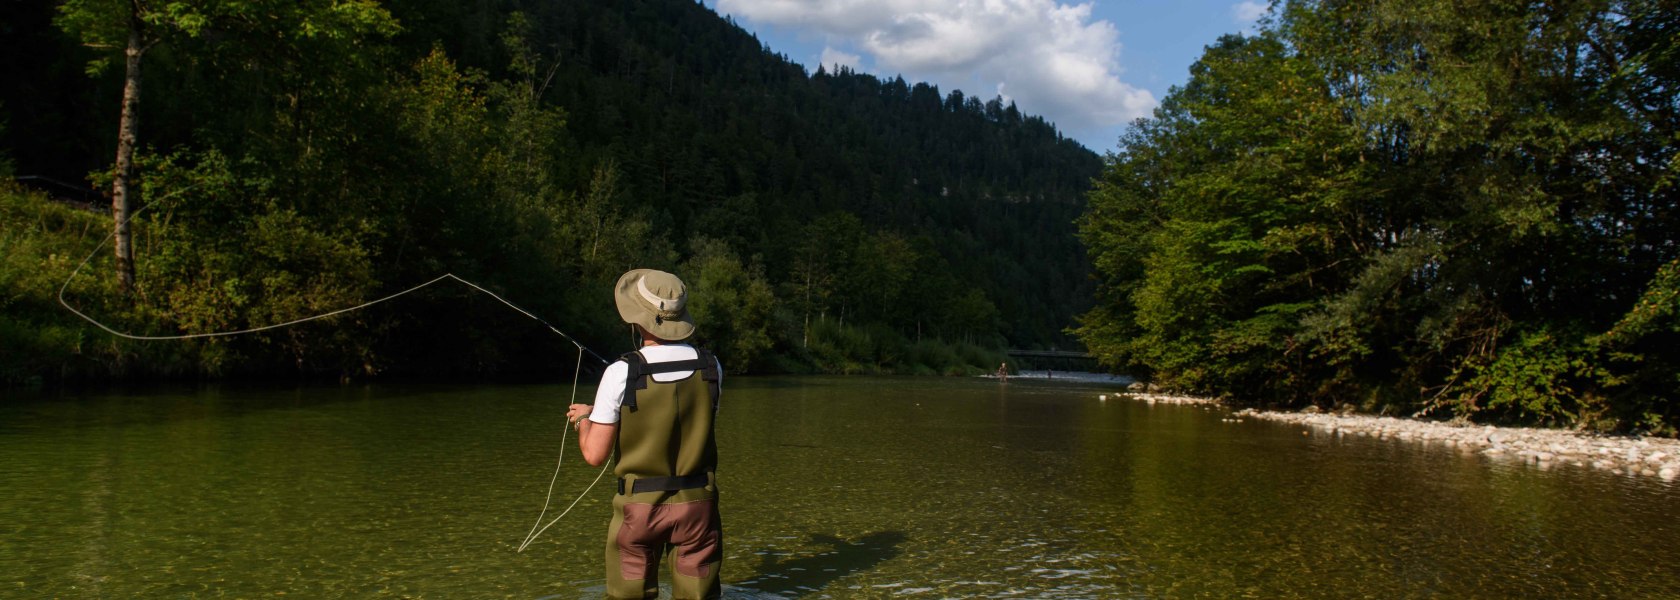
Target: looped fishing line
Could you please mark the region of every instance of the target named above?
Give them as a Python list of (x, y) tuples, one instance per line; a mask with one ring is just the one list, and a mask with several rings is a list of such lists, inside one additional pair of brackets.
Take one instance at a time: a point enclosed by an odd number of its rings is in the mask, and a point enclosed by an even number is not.
[[(556, 469), (549, 485), (543, 508), (532, 529), (515, 551), (520, 553), (552, 525), (565, 516), (588, 494), (604, 475), (611, 463), (603, 464), (602, 469), (595, 479), (562, 513), (558, 515), (546, 525), (542, 525), (542, 521), (551, 500), (554, 485), (561, 470), (566, 442), (566, 438), (572, 425), (568, 423), (563, 429), (562, 439), (560, 443), (561, 451), (557, 461)], [(571, 403), (575, 403), (578, 380), (581, 364), (582, 353), (580, 350), (578, 358), (578, 365), (579, 369), (574, 371), (574, 380)]]
[[(72, 306), (64, 298), (69, 284), (115, 234), (103, 239), (62, 283), (56, 299), (67, 310), (112, 335), (128, 339), (147, 341), (181, 340), (239, 335), (277, 329), (359, 310), (394, 299), (445, 280), (452, 280), (490, 296), (518, 312), (536, 321), (573, 344), (578, 349), (578, 359), (575, 367), (571, 399), (575, 403), (584, 352), (588, 353), (604, 365), (611, 362), (546, 321), (481, 286), (449, 273), (404, 290), (350, 307), (276, 324), (228, 331), (179, 335), (138, 335), (117, 331), (96, 320)], [(594, 481), (559, 515), (539, 529), (535, 524), (517, 550), (521, 552), (552, 525), (567, 514), (588, 494), (604, 475), (611, 462), (604, 465)], [(563, 429), (560, 451), (555, 472), (551, 480), (542, 510), (536, 523), (541, 524), (552, 497), (553, 488), (563, 461), (568, 426)], [(163, 196), (153, 203), (132, 212), (122, 223), (126, 224), (147, 209), (177, 194), (197, 186), (189, 186)]]

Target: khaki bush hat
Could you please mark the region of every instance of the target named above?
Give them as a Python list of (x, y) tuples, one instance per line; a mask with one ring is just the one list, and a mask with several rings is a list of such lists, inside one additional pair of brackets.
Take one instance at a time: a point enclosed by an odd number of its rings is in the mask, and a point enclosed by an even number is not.
[(670, 273), (649, 269), (635, 269), (624, 274), (617, 282), (614, 293), (617, 309), (624, 322), (639, 325), (654, 336), (663, 340), (674, 341), (685, 340), (693, 335), (695, 327), (686, 309), (686, 287), (681, 279)]

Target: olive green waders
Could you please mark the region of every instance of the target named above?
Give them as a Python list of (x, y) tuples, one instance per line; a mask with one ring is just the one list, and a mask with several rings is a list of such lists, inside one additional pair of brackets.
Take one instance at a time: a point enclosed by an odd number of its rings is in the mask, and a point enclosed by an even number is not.
[[(647, 364), (637, 352), (624, 355), (630, 367), (616, 440), (618, 488), (606, 546), (607, 593), (611, 598), (650, 598), (657, 595), (659, 565), (663, 558), (671, 562), (673, 599), (715, 598), (721, 595), (719, 572), (723, 558), (715, 476), (717, 457), (714, 435), (716, 364), (710, 353), (700, 349), (698, 360)], [(651, 380), (651, 373), (690, 370), (696, 374), (675, 382), (663, 383)]]

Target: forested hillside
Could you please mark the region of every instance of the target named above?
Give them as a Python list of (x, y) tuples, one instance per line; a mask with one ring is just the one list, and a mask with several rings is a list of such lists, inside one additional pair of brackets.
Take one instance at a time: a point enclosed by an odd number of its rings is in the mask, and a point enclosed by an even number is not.
[[(374, 299), (449, 272), (485, 285), (607, 353), (628, 347), (610, 303), (610, 282), (633, 265), (671, 269), (689, 279), (702, 335), (737, 370), (954, 372), (978, 368), (1005, 346), (1069, 346), (1062, 331), (1089, 302), (1088, 268), (1073, 228), (1101, 159), (1008, 102), (848, 71), (798, 66), (702, 5), (685, 0), (472, 3), (244, 2), (139, 3), (74, 0), (53, 6), (23, 6), (0, 29), (6, 87), (0, 102), (0, 168), (9, 176), (45, 176), (131, 197), (134, 285), (124, 288), (108, 247), (65, 290), (70, 300), (126, 331), (157, 335), (205, 333), (282, 322)], [(453, 373), (552, 373), (568, 367), (573, 349), (546, 329), (466, 288), (438, 286), (343, 317), (245, 336), (174, 342), (131, 342), (107, 336), (57, 307), (56, 286), (113, 229), (110, 209), (76, 210), (16, 184), (2, 191), (0, 365), (8, 382), (142, 375)], [(140, 80), (132, 172), (117, 168), (119, 117), (131, 72)], [(124, 47), (140, 48), (136, 71), (125, 68)]]
[(1108, 363), (1183, 389), (1281, 405), (1355, 406), (1374, 411), (1675, 434), (1680, 415), (1680, 192), (1674, 187), (1680, 172), (1680, 10), (1658, 1), (1481, 2), (1291, 0), (1259, 35), (1228, 37), (1211, 46), (1153, 117), (1130, 129), (1092, 198), (1081, 228), (1101, 278), (1098, 306), (1083, 317), (1079, 335)]

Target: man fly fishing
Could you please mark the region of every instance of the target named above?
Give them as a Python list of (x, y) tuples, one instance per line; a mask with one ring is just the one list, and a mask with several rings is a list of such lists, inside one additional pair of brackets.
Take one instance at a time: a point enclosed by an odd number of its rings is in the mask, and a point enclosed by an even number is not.
[(685, 343), (696, 329), (686, 309), (687, 286), (674, 274), (641, 268), (623, 275), (615, 286), (614, 299), (621, 318), (635, 329), (642, 347), (610, 365), (603, 374), (593, 405), (572, 404), (566, 414), (577, 427), (581, 454), (590, 465), (601, 465), (616, 452), (618, 481), (606, 546), (607, 595), (612, 598), (654, 598), (658, 593), (658, 567), (663, 557), (671, 562), (673, 599), (716, 598), (722, 593), (719, 575), (723, 556), (716, 476), (717, 454), (713, 427), (720, 391), (722, 366), (710, 352)]

